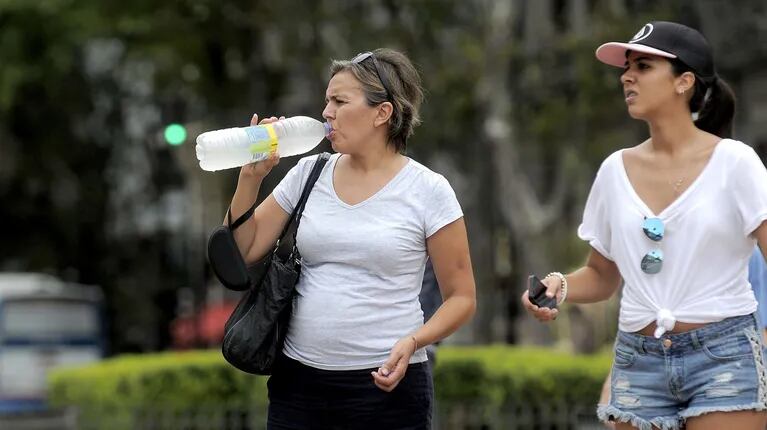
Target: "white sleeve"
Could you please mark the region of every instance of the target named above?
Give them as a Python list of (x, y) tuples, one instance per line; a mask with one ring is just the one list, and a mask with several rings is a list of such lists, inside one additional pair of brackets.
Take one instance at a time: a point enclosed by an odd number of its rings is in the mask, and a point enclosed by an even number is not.
[(445, 177), (439, 174), (428, 203), (425, 208), (424, 225), (425, 237), (428, 238), (446, 225), (462, 217), (463, 213), (454, 191)]
[(613, 260), (610, 250), (611, 238), (611, 230), (608, 217), (607, 202), (608, 198), (603, 169), (604, 165), (600, 168), (592, 185), (584, 210), (582, 222), (578, 228), (577, 233), (580, 239), (588, 242), (590, 246), (606, 258)]
[(274, 189), (272, 193), (276, 201), (288, 214), (292, 213), (300, 198), (303, 187), (314, 164), (319, 155), (314, 155), (303, 158), (292, 168), (288, 172), (285, 176)]
[(734, 177), (732, 193), (741, 221), (744, 235), (749, 236), (763, 221), (767, 220), (767, 170), (752, 147), (747, 147), (738, 161), (732, 173)]

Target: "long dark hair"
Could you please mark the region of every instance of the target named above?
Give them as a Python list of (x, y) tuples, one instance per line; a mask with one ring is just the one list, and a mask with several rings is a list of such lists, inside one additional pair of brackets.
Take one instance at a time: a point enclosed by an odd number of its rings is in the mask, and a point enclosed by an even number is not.
[[(723, 138), (732, 137), (732, 129), (735, 112), (735, 96), (729, 85), (723, 79), (716, 77), (710, 84), (706, 84), (699, 75), (695, 74), (694, 92), (689, 103), (690, 112), (697, 112), (698, 116), (695, 122), (696, 127)], [(687, 72), (696, 73), (678, 58), (670, 59), (675, 77)], [(707, 98), (705, 94), (710, 90)]]

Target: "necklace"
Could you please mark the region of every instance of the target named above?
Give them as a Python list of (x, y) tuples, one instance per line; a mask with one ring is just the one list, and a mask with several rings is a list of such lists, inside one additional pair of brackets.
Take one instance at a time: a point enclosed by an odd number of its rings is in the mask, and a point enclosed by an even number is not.
[(672, 187), (674, 192), (677, 197), (680, 193), (679, 190), (681, 186), (685, 179), (685, 177), (682, 177), (676, 181), (667, 181), (668, 185)]

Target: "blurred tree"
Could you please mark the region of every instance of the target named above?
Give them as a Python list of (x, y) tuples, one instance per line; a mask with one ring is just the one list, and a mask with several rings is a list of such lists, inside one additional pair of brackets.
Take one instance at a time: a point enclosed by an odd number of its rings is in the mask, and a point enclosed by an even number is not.
[[(638, 142), (647, 132), (627, 116), (618, 91), (619, 70), (603, 66), (593, 58), (593, 50), (602, 40), (627, 38), (649, 19), (675, 19), (700, 27), (716, 47), (721, 72), (734, 83), (740, 94), (750, 94), (767, 66), (765, 4), (756, 0), (743, 0), (737, 10), (722, 0), (668, 2), (616, 0), (470, 0), (458, 2), (431, 0), (296, 1), (184, 0), (119, 2), (42, 0), (34, 2), (0, 1), (0, 220), (7, 228), (0, 243), (0, 270), (43, 270), (107, 289), (113, 348), (118, 351), (166, 348), (178, 290), (192, 290), (199, 309), (212, 282), (206, 267), (204, 246), (207, 233), (222, 217), (236, 181), (236, 170), (211, 174), (198, 169), (191, 139), (176, 148), (164, 144), (163, 127), (171, 122), (184, 125), (191, 138), (203, 130), (245, 124), (254, 111), (262, 115), (320, 115), (330, 60), (385, 45), (406, 51), (420, 67), (428, 94), (421, 125), (410, 145), (408, 154), (444, 174), (455, 188), (466, 214), (481, 309), (472, 324), (452, 339), (459, 342), (542, 341), (569, 336), (577, 340), (577, 349), (591, 349), (612, 335), (615, 307), (569, 307), (573, 325), (561, 318), (552, 330), (519, 317), (519, 297), (528, 271), (539, 274), (580, 264), (588, 248), (574, 236), (589, 186), (599, 164), (612, 150)], [(739, 130), (767, 142), (756, 114), (740, 116)], [(262, 199), (297, 160), (285, 159), (262, 188)], [(752, 96), (743, 110), (759, 102)]]

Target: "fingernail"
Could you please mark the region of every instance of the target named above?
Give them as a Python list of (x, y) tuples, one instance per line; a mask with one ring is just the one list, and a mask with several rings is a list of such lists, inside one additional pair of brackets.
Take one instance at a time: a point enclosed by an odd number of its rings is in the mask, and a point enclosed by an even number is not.
[(385, 376), (388, 376), (389, 374), (389, 370), (385, 368), (382, 368), (378, 371)]
[(547, 291), (546, 296), (550, 298), (553, 297), (553, 293), (548, 292)]

